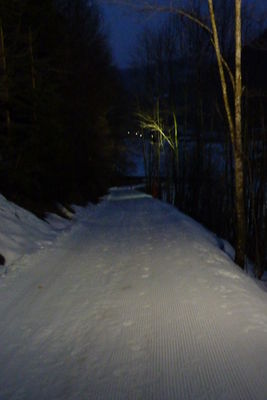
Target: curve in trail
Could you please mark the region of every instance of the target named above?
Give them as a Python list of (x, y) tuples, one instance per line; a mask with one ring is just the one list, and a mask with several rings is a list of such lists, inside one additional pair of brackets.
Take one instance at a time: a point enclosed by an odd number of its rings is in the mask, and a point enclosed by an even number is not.
[(216, 238), (195, 222), (170, 206), (134, 190), (112, 190), (106, 200), (99, 204), (88, 218), (75, 226), (72, 230), (58, 239), (54, 245), (28, 258), (18, 274), (8, 276), (0, 281), (0, 400), (99, 400), (135, 400), (267, 400), (267, 320), (266, 295), (218, 248)]

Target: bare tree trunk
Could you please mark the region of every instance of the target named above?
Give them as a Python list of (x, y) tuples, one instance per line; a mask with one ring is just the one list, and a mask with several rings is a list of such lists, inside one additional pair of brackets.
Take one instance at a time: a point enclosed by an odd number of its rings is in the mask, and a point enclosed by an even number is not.
[(213, 36), (213, 42), (216, 54), (218, 65), (221, 85), (223, 94), (223, 99), (233, 148), (235, 171), (235, 197), (236, 219), (236, 240), (235, 251), (236, 249), (235, 261), (240, 267), (244, 269), (245, 255), (246, 225), (244, 197), (244, 171), (242, 136), (242, 109), (241, 105), (242, 99), (242, 84), (241, 61), (241, 52), (242, 48), (241, 39), (241, 0), (235, 0), (235, 8), (236, 12), (235, 19), (235, 69), (234, 92), (235, 107), (234, 116), (232, 116), (226, 79), (224, 69), (224, 65), (220, 47), (214, 9), (213, 0), (208, 0)]
[(235, 173), (235, 196), (236, 218), (236, 243), (235, 248), (236, 252), (235, 257), (235, 261), (240, 267), (244, 269), (245, 257), (246, 220), (245, 217), (244, 192), (244, 180), (243, 161), (243, 157), (241, 153), (235, 149), (234, 151)]
[(244, 184), (244, 165), (243, 154), (242, 131), (242, 83), (241, 60), (242, 43), (241, 40), (241, 0), (235, 0), (235, 13), (236, 11), (235, 20), (235, 138), (234, 149), (235, 171), (235, 185), (236, 207), (236, 249), (235, 262), (243, 268), (244, 268), (245, 258), (246, 224), (245, 211)]
[(225, 74), (223, 60), (220, 47), (219, 40), (218, 31), (216, 22), (214, 9), (213, 0), (208, 0), (210, 16), (212, 28), (212, 33), (213, 37), (212, 39), (218, 65), (220, 80), (221, 85), (222, 89), (223, 99), (225, 109), (231, 138), (232, 143), (234, 146), (235, 139), (234, 141), (235, 133), (235, 128), (233, 119), (229, 100), (228, 89)]

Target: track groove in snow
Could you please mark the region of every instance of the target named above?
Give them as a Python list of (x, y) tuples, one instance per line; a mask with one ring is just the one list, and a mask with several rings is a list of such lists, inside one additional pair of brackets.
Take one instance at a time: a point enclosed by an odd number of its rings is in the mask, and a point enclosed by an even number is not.
[(0, 281), (0, 400), (134, 400), (267, 400), (267, 323), (266, 296), (249, 277), (243, 274), (219, 248), (215, 237), (193, 221), (169, 206), (137, 192), (129, 190), (114, 190), (84, 221), (59, 238), (54, 245), (24, 259), (24, 263)]

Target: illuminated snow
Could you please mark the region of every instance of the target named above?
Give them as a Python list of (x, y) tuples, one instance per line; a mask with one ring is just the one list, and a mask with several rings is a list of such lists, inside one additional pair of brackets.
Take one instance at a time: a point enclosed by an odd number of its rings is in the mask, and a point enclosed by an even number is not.
[(219, 248), (217, 238), (191, 219), (168, 205), (128, 188), (122, 190), (116, 188), (97, 206), (78, 210), (79, 217), (53, 243), (18, 261), (0, 281), (0, 400), (53, 400), (131, 400), (135, 399), (150, 400), (267, 400), (267, 319), (266, 292), (236, 266), (228, 255)]

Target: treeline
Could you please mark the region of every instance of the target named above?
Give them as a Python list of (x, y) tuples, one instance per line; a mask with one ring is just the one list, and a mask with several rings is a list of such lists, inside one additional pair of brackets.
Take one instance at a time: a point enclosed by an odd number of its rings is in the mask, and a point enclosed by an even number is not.
[(111, 184), (124, 162), (120, 146), (120, 138), (115, 129), (121, 91), (116, 72), (112, 67), (110, 53), (102, 27), (101, 17), (95, 3), (82, 0), (0, 0), (0, 192), (23, 204), (41, 207), (54, 201), (69, 201), (95, 199)]
[[(176, 15), (172, 17), (157, 31), (146, 30), (141, 37), (135, 57), (134, 64), (138, 71), (135, 95), (138, 99), (136, 106), (136, 122), (141, 129), (141, 136), (147, 179), (147, 190), (171, 202), (218, 234), (235, 245), (236, 237), (235, 222), (236, 214), (233, 147), (230, 138), (222, 97), (217, 65), (213, 45), (207, 32), (198, 24)], [(266, 78), (267, 62), (267, 48), (266, 31), (255, 40), (255, 25), (250, 18), (249, 10), (243, 9), (243, 37), (247, 44), (243, 49), (243, 155), (245, 182), (246, 231), (246, 254), (255, 262), (255, 273), (259, 278), (267, 265), (267, 191), (267, 127), (267, 82)], [(231, 0), (223, 1), (217, 0), (216, 5), (216, 14), (220, 37), (220, 44), (227, 67), (231, 69), (234, 64), (234, 21), (233, 4)], [(194, 1), (195, 8), (189, 12), (205, 22), (200, 2)], [(231, 78), (227, 75), (230, 105), (233, 109), (234, 98)], [(140, 67), (143, 74), (140, 80)]]

